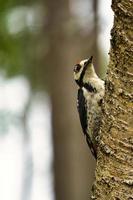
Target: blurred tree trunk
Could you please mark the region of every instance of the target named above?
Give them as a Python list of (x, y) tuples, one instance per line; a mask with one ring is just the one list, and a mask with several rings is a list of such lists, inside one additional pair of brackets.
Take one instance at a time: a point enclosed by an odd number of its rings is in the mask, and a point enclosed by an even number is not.
[(30, 135), (27, 123), (27, 120), (32, 100), (32, 96), (33, 95), (29, 94), (29, 97), (26, 105), (23, 112), (22, 118), (21, 122), (22, 120), (23, 136), (23, 158), (24, 164), (23, 175), (22, 190), (22, 194), (21, 199), (24, 200), (28, 200), (30, 198), (32, 185), (33, 169), (33, 160), (32, 155), (31, 144)]
[(106, 89), (105, 100), (103, 108), (103, 123), (101, 129), (101, 136), (99, 152), (97, 164), (96, 175), (96, 180), (93, 188), (93, 192), (92, 199), (103, 200), (115, 200), (113, 199), (122, 200), (129, 200), (133, 199), (133, 108), (133, 79), (132, 81), (133, 75), (133, 11), (133, 0), (112, 0), (112, 8), (114, 12), (114, 24), (113, 28), (111, 32), (111, 42), (110, 61), (108, 69), (108, 73), (106, 83)]
[[(72, 39), (70, 22), (71, 18), (69, 10), (69, 0), (64, 0), (50, 1), (48, 0), (44, 2), (47, 9), (47, 20), (48, 22), (46, 30), (48, 38), (49, 44), (49, 49), (47, 57), (47, 65), (49, 66), (50, 88), (52, 108), (52, 117), (53, 139), (54, 163), (54, 176), (55, 192), (56, 200), (76, 200), (87, 199), (88, 193), (88, 183), (91, 187), (93, 176), (93, 170), (91, 167), (93, 162), (93, 158), (89, 158), (88, 151), (89, 151), (82, 133), (79, 123), (79, 119), (77, 114), (76, 101), (76, 92), (74, 87), (73, 74), (73, 68), (74, 62), (77, 60), (76, 49), (75, 41), (76, 35)], [(86, 175), (88, 170), (90, 167), (89, 174), (89, 179)]]
[(94, 14), (93, 21), (94, 21), (93, 25), (94, 23), (93, 28), (93, 44), (92, 49), (93, 53), (92, 51), (94, 58), (94, 62), (96, 71), (98, 74), (100, 69), (98, 68), (99, 66), (100, 61), (99, 58), (99, 51), (98, 40), (99, 30), (98, 15), (98, 2), (100, 1), (96, 0), (94, 0), (92, 1), (93, 7), (93, 16)]

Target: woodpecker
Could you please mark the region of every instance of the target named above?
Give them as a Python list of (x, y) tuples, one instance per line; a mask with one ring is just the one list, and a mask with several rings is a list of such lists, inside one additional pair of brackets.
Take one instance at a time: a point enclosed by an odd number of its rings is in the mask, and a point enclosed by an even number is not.
[(79, 88), (78, 91), (77, 102), (77, 106), (80, 120), (84, 135), (86, 136), (86, 140), (91, 151), (95, 158), (97, 158), (97, 139), (100, 127), (101, 121), (101, 106), (103, 102), (103, 98), (105, 90), (105, 86), (104, 81), (99, 78), (96, 73), (92, 61), (93, 57), (92, 56), (88, 59), (82, 60), (82, 61), (74, 66), (74, 78)]

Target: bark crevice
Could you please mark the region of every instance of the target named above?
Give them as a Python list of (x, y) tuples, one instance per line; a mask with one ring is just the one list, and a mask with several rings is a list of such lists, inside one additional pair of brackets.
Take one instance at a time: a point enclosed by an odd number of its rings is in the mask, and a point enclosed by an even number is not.
[(103, 114), (102, 117), (102, 124), (100, 132), (99, 149), (96, 172), (96, 180), (93, 187), (93, 192), (92, 199), (101, 200), (120, 200), (126, 200), (133, 199), (133, 172), (132, 168), (133, 164), (133, 101), (133, 83), (132, 79), (133, 75), (133, 12), (133, 0), (112, 0), (112, 8), (114, 12), (114, 25), (111, 31), (111, 41), (110, 60), (107, 72), (106, 83), (105, 89), (106, 87), (104, 102), (102, 110)]

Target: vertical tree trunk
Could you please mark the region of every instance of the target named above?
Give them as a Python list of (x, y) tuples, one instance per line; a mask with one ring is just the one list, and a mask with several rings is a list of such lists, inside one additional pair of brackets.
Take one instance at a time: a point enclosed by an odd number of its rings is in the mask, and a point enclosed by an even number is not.
[(113, 28), (111, 32), (111, 43), (110, 60), (106, 82), (106, 92), (104, 102), (103, 111), (103, 115), (101, 131), (101, 136), (99, 144), (99, 151), (96, 172), (96, 180), (94, 184), (93, 191), (92, 199), (101, 200), (129, 200), (133, 199), (133, 66), (132, 68), (133, 62), (133, 0), (112, 0), (112, 8), (114, 12), (114, 24)]
[(73, 71), (73, 64), (77, 59), (75, 55), (76, 49), (74, 41), (71, 36), (71, 27), (69, 23), (71, 18), (69, 10), (69, 0), (63, 0), (51, 1), (47, 0), (45, 5), (47, 9), (48, 13), (47, 20), (48, 20), (47, 29), (46, 28), (49, 44), (49, 51), (47, 57), (47, 64), (49, 68), (50, 86), (50, 93), (52, 108), (52, 123), (53, 135), (54, 169), (54, 174), (55, 196), (56, 200), (79, 200), (87, 198), (87, 185), (92, 183), (93, 175), (93, 171), (94, 170), (90, 169), (89, 176), (89, 181), (86, 175), (89, 167), (89, 161), (91, 167), (92, 159), (88, 159), (88, 149), (83, 136), (80, 132), (79, 119), (77, 115), (76, 102), (76, 96), (74, 99), (74, 95), (77, 92), (74, 90)]
[(93, 32), (93, 49), (92, 47), (93, 51), (94, 61), (96, 71), (97, 73), (101, 70), (98, 68), (99, 64), (99, 60), (100, 62), (99, 58), (99, 54), (98, 39), (99, 30), (98, 15), (98, 2), (100, 1), (96, 0), (94, 0), (92, 1), (93, 7), (93, 15), (94, 15), (93, 19), (94, 23)]
[(31, 104), (32, 98), (32, 94), (29, 94), (29, 97), (26, 105), (23, 112), (22, 120), (23, 136), (23, 155), (24, 167), (22, 188), (22, 193), (21, 200), (28, 200), (30, 198), (32, 185), (33, 169), (33, 162), (31, 146), (30, 142), (30, 135), (27, 123), (27, 117), (29, 113), (29, 111)]

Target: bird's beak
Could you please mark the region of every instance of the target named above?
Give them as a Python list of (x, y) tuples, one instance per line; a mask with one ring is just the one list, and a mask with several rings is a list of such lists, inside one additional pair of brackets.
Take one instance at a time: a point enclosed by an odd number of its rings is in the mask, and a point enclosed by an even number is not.
[(88, 59), (85, 65), (86, 66), (88, 66), (91, 62), (92, 64), (93, 56), (92, 56), (89, 58)]
[(89, 59), (89, 62), (92, 63), (93, 57), (92, 55)]

